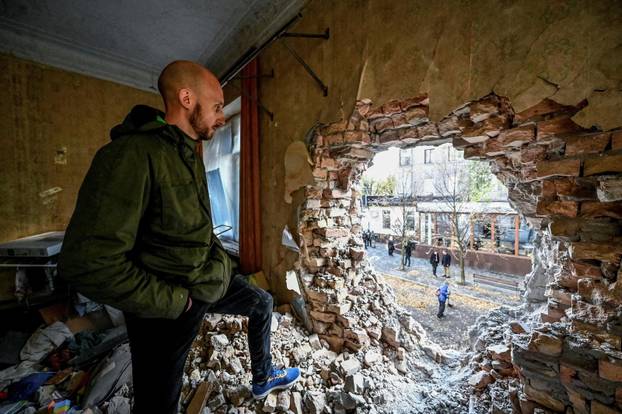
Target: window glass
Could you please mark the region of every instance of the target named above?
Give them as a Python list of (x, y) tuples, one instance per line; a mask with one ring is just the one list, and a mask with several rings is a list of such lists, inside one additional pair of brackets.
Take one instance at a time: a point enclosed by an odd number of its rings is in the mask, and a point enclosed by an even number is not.
[(390, 210), (383, 210), (382, 214), (383, 224), (383, 228), (388, 229), (389, 229), (391, 224), (390, 217)]
[(221, 238), (235, 241), (239, 241), (239, 185), (240, 163), (240, 113), (230, 117), (224, 126), (218, 129), (212, 140), (203, 142), (203, 156), (210, 197), (212, 219), (216, 234)]

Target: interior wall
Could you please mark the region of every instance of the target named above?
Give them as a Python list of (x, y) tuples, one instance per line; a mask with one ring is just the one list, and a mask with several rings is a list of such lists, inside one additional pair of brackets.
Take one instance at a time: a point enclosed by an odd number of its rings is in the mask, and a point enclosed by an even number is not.
[(0, 119), (2, 127), (0, 159), (1, 176), (0, 183), (0, 242), (51, 230), (64, 230), (74, 209), (77, 193), (96, 150), (108, 142), (110, 128), (121, 121), (134, 105), (141, 103), (162, 108), (159, 95), (138, 90), (125, 86), (49, 67), (7, 55), (0, 55), (0, 89), (2, 93)]
[[(297, 255), (281, 246), (281, 234), (286, 223), (291, 230), (296, 228), (298, 207), (303, 198), (302, 191), (297, 192), (291, 205), (284, 201), (284, 156), (287, 148), (292, 142), (304, 140), (307, 133), (317, 122), (328, 123), (348, 118), (356, 99), (370, 98), (376, 104), (426, 93), (430, 96), (430, 119), (437, 121), (463, 103), (480, 98), (492, 91), (509, 98), (518, 112), (549, 97), (561, 103), (576, 104), (587, 97), (590, 104), (572, 118), (580, 125), (608, 129), (622, 124), (622, 89), (622, 4), (616, 0), (557, 2), (522, 1), (450, 1), (432, 6), (427, 1), (389, 2), (378, 0), (346, 0), (329, 4), (322, 0), (311, 0), (303, 13), (304, 18), (291, 30), (298, 32), (321, 32), (330, 27), (330, 40), (304, 39), (282, 39), (272, 44), (261, 56), (261, 73), (267, 73), (274, 69), (275, 78), (262, 78), (260, 91), (262, 104), (274, 113), (274, 120), (261, 111), (262, 230), (264, 271), (271, 277), (274, 288), (282, 299), (284, 295), (284, 273), (294, 265)], [(281, 43), (285, 41), (297, 51), (328, 87), (328, 97), (323, 97), (319, 87)]]

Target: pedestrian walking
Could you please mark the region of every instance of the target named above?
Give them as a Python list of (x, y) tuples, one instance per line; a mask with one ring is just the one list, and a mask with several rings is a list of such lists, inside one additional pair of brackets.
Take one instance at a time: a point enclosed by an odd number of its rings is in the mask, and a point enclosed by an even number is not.
[(439, 305), (438, 310), (437, 317), (440, 318), (444, 317), (445, 306), (449, 298), (450, 294), (449, 287), (449, 283), (446, 281), (437, 289), (436, 294), (438, 298)]
[(432, 267), (433, 276), (437, 278), (437, 267), (440, 261), (439, 253), (435, 250), (431, 250), (432, 252), (429, 260)]
[(451, 257), (450, 253), (446, 250), (443, 250), (442, 254), (441, 263), (443, 267), (444, 271), (444, 275), (445, 279), (450, 277), (450, 272), (449, 272), (451, 264)]

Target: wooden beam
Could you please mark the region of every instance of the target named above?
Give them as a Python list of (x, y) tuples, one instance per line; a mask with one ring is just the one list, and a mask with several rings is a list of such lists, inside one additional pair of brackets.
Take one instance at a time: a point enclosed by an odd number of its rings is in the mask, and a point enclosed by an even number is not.
[(519, 254), (519, 233), (520, 219), (518, 215), (516, 215), (515, 218), (515, 237), (514, 242), (515, 246), (514, 253), (517, 257)]
[(474, 246), (474, 224), (473, 219), (471, 214), (469, 214), (469, 220), (470, 232), (469, 239), (470, 249), (473, 250)]
[(259, 117), (257, 101), (259, 91), (258, 84), (259, 65), (256, 57), (242, 71), (241, 128), (240, 196), (240, 209), (239, 213), (240, 227), (240, 272), (244, 274), (254, 273), (262, 269), (261, 222), (261, 211), (260, 188), (261, 178), (259, 149), (260, 145), (259, 138)]

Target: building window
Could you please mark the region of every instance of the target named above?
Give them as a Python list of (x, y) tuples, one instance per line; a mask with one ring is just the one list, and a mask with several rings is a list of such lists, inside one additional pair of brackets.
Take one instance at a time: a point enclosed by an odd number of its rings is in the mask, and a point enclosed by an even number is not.
[(415, 229), (415, 215), (414, 211), (407, 211), (406, 214), (406, 229), (409, 230), (414, 231)]
[(424, 162), (425, 164), (429, 164), (432, 163), (432, 153), (433, 149), (425, 149), (424, 152)]
[(221, 239), (226, 239), (237, 243), (239, 239), (239, 191), (240, 169), (240, 116), (238, 108), (237, 113), (229, 116), (224, 126), (218, 129), (212, 140), (203, 142), (203, 156), (210, 199), (212, 218), (215, 233)]
[(457, 151), (452, 147), (454, 146), (449, 146), (447, 147), (448, 153), (448, 161), (456, 161), (456, 155)]
[(399, 161), (400, 166), (410, 166), (411, 164), (411, 150), (409, 149), (407, 150), (400, 150)]
[(390, 210), (383, 210), (382, 213), (382, 218), (383, 228), (386, 229), (390, 229), (391, 224), (390, 215)]

